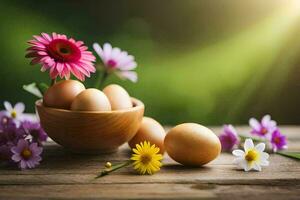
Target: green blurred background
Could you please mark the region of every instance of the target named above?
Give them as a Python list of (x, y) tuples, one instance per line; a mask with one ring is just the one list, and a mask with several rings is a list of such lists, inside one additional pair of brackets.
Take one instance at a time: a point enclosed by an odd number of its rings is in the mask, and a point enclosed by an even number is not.
[[(300, 1), (294, 0), (221, 0), (217, 1), (205, 0), (158, 0), (144, 1), (138, 0), (108, 1), (96, 1), (68, 0), (64, 1), (2, 0), (0, 7), (1, 40), (0, 57), (1, 64), (0, 69), (0, 101), (8, 100), (14, 103), (21, 101), (26, 102), (27, 112), (33, 112), (35, 98), (22, 90), (22, 85), (38, 80), (49, 82), (48, 73), (42, 73), (39, 66), (31, 66), (25, 56), (26, 42), (35, 34), (56, 32), (65, 34), (78, 40), (83, 40), (90, 47), (93, 42), (103, 43), (108, 42), (127, 51), (136, 57), (139, 80), (137, 84), (111, 77), (108, 82), (116, 82), (124, 86), (130, 94), (142, 100), (146, 106), (146, 115), (153, 117), (164, 124), (175, 124), (185, 122), (196, 122), (208, 125), (219, 125), (225, 123), (244, 124), (251, 116), (260, 117), (267, 113), (282, 124), (300, 124), (300, 111), (299, 107), (300, 97)], [(90, 86), (95, 76), (85, 83)]]

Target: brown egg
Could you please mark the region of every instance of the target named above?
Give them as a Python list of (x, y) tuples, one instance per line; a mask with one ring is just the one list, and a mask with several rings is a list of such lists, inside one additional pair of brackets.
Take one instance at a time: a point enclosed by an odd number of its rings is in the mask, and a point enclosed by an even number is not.
[(122, 87), (116, 84), (112, 84), (107, 86), (103, 89), (103, 91), (109, 100), (111, 104), (112, 110), (114, 110), (127, 109), (132, 107), (132, 102), (130, 97), (126, 90)]
[(221, 144), (218, 137), (209, 129), (201, 125), (194, 123), (185, 123), (176, 126), (169, 131), (166, 136), (164, 141), (164, 145), (167, 152), (171, 158), (180, 163), (187, 166), (201, 166), (213, 160), (220, 154), (221, 150)]
[(55, 84), (49, 88), (48, 89), (45, 93), (43, 97), (43, 104), (48, 107), (51, 107), (65, 109), (70, 109), (71, 104), (77, 95), (84, 90), (85, 90), (85, 86), (80, 82), (75, 80), (66, 80), (64, 81), (60, 81)]
[(147, 117), (143, 117), (143, 119), (139, 129), (135, 136), (131, 139), (128, 143), (131, 148), (134, 148), (136, 144), (140, 143), (141, 142), (148, 141), (152, 144), (154, 144), (158, 147), (160, 148), (160, 153), (162, 153), (163, 154), (165, 150), (164, 145), (164, 139), (166, 134), (164, 128), (155, 120), (151, 118)]
[(111, 110), (111, 106), (109, 101), (105, 94), (99, 90), (97, 89), (91, 88), (83, 91), (79, 94), (78, 94), (74, 100), (71, 105), (71, 110), (82, 111), (109, 111)]

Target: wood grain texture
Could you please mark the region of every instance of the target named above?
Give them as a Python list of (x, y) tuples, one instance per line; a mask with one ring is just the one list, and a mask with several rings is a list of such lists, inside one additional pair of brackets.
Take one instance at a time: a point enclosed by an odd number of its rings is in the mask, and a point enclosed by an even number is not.
[[(38, 168), (31, 170), (20, 171), (5, 165), (1, 165), (0, 170), (0, 199), (8, 200), (13, 199), (132, 199), (234, 199), (251, 199), (255, 200), (260, 199), (299, 199), (300, 191), (300, 162), (295, 160), (278, 155), (272, 154), (270, 158), (270, 167), (263, 168), (263, 172), (245, 172), (236, 169), (236, 166), (232, 164), (233, 156), (227, 153), (223, 153), (217, 159), (205, 166), (200, 168), (188, 168), (178, 164), (172, 160), (165, 154), (164, 165), (159, 173), (151, 176), (139, 176), (131, 167), (125, 168), (110, 175), (99, 179), (94, 179), (95, 175), (102, 169), (105, 162), (110, 161), (114, 163), (121, 162), (129, 158), (130, 152), (128, 145), (123, 145), (118, 152), (112, 154), (90, 155), (85, 155), (73, 154), (65, 150), (53, 142), (47, 142), (43, 157), (43, 161)], [(289, 145), (293, 151), (300, 151), (300, 127), (282, 127), (281, 129), (284, 134), (288, 135), (289, 141)], [(248, 133), (249, 129), (245, 127), (237, 127), (240, 132)], [(211, 128), (218, 134), (221, 129), (219, 126)]]
[(41, 101), (36, 101), (36, 107), (42, 126), (52, 140), (73, 151), (83, 153), (99, 153), (115, 151), (118, 147), (131, 139), (137, 131), (140, 125), (144, 112), (144, 106), (142, 102), (136, 99), (132, 98), (134, 107), (127, 109), (115, 111), (74, 111), (44, 107)]

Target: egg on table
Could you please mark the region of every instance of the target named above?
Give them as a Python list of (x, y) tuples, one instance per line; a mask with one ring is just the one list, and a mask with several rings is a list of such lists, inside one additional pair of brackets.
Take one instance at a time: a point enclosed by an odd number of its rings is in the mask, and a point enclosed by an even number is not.
[(56, 83), (52, 86), (47, 89), (43, 97), (43, 104), (48, 107), (51, 107), (65, 109), (70, 109), (71, 104), (75, 98), (78, 94), (85, 90), (85, 86), (80, 82), (75, 80), (63, 80), (65, 81), (60, 81)]
[(106, 95), (110, 102), (112, 110), (116, 110), (127, 109), (132, 107), (132, 102), (130, 97), (126, 90), (122, 87), (116, 84), (112, 84), (107, 86), (103, 89), (104, 94)]
[(221, 144), (218, 137), (209, 129), (199, 124), (193, 123), (185, 123), (176, 126), (169, 131), (166, 136), (164, 142), (165, 149), (169, 156), (176, 161), (184, 165), (189, 166), (201, 166), (213, 160), (220, 154), (221, 150)]
[(111, 110), (111, 106), (109, 101), (105, 94), (99, 90), (98, 89), (90, 88), (83, 91), (75, 97), (75, 98), (71, 105), (71, 110), (80, 111), (109, 111)]
[(160, 123), (159, 123), (155, 120), (149, 117), (143, 117), (140, 127), (137, 133), (136, 134), (128, 143), (131, 148), (133, 148), (138, 144), (141, 142), (147, 141), (151, 143), (151, 144), (155, 144), (156, 146), (160, 148), (160, 153), (163, 154), (165, 150), (164, 147), (164, 139), (166, 134), (164, 129), (161, 125)]

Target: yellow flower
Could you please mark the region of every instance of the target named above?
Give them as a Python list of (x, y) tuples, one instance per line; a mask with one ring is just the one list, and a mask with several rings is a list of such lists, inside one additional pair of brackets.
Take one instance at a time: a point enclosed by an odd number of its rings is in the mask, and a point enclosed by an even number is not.
[(134, 169), (138, 171), (141, 174), (152, 174), (160, 170), (161, 165), (162, 167), (161, 161), (163, 158), (162, 154), (158, 154), (158, 153), (160, 149), (153, 144), (151, 146), (150, 142), (144, 141), (144, 143), (136, 144), (136, 148), (133, 148), (133, 153), (131, 158), (134, 162), (133, 163)]

